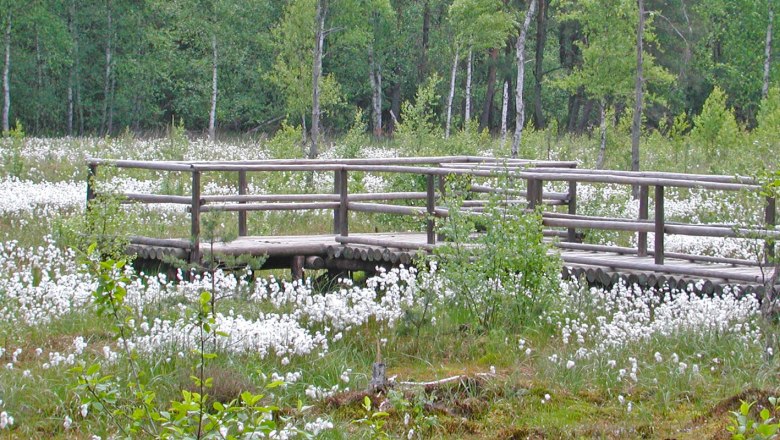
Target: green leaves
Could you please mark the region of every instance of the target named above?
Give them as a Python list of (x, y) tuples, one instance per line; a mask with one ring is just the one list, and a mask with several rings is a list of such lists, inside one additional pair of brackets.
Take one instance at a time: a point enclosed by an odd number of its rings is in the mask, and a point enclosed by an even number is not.
[(742, 401), (738, 411), (731, 411), (732, 418), (731, 422), (726, 428), (732, 435), (732, 440), (766, 440), (775, 439), (780, 428), (780, 423), (774, 423), (774, 419), (772, 416), (772, 410), (776, 412), (780, 409), (777, 405), (778, 401), (776, 397), (768, 397), (771, 408), (763, 408), (758, 415), (758, 419), (754, 419), (751, 415), (751, 410), (756, 403), (755, 401), (751, 402)]

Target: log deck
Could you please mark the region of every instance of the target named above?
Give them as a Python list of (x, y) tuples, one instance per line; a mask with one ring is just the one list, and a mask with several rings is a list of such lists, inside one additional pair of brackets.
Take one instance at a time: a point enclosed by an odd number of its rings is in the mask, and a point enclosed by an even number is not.
[[(505, 203), (523, 203), (530, 210), (542, 210), (546, 236), (562, 239), (553, 241), (564, 263), (564, 276), (585, 280), (590, 284), (612, 285), (620, 280), (645, 287), (683, 288), (690, 284), (703, 293), (719, 292), (725, 285), (739, 285), (745, 290), (763, 291), (773, 266), (768, 263), (775, 252), (775, 242), (780, 234), (776, 227), (776, 203), (773, 197), (764, 197), (763, 224), (751, 228), (726, 224), (701, 225), (669, 222), (664, 215), (665, 187), (696, 188), (718, 191), (739, 191), (761, 198), (757, 182), (745, 177), (577, 169), (574, 162), (511, 160), (460, 156), (456, 157), (330, 160), (282, 160), (227, 162), (174, 162), (89, 160), (88, 203), (96, 196), (94, 186), (98, 165), (170, 173), (185, 173), (191, 176), (191, 195), (149, 194), (124, 194), (128, 202), (153, 204), (162, 203), (186, 205), (191, 216), (190, 239), (162, 239), (147, 237), (132, 237), (130, 250), (145, 259), (160, 260), (171, 256), (196, 262), (213, 250), (214, 255), (247, 255), (268, 257), (264, 267), (273, 268), (290, 267), (296, 277), (302, 276), (304, 269), (325, 269), (336, 272), (364, 270), (412, 264), (418, 252), (429, 252), (442, 245), (435, 233), (435, 219), (448, 216), (449, 212), (442, 202), (446, 198), (444, 178), (453, 174), (471, 178), (470, 197), (460, 209), (471, 214), (480, 213), (485, 205), (484, 193), (502, 192)], [(289, 236), (251, 236), (248, 230), (246, 217), (254, 211), (292, 211), (296, 210), (331, 210), (333, 214), (333, 234)], [(747, 237), (764, 240), (766, 261), (751, 261), (708, 256), (671, 253), (664, 248), (664, 237), (671, 234), (711, 237)], [(586, 216), (577, 214), (577, 186), (583, 184), (640, 185), (639, 216), (635, 219)], [(325, 194), (249, 194), (248, 174), (269, 172), (333, 173), (333, 192)], [(425, 192), (351, 193), (346, 184), (352, 172), (425, 176)], [(425, 233), (350, 233), (349, 224), (350, 212), (378, 213), (425, 218)], [(215, 243), (213, 248), (201, 238), (201, 214), (214, 211), (237, 212), (239, 238), (228, 243)], [(637, 234), (637, 248), (627, 248), (580, 243), (581, 231), (592, 229), (625, 231)], [(237, 174), (236, 195), (202, 195), (202, 175), (214, 173)], [(505, 192), (491, 187), (490, 183), (499, 172), (525, 184), (525, 190)], [(544, 182), (561, 182), (569, 185), (565, 193), (544, 190)], [(648, 247), (648, 233), (654, 233), (653, 247)]]

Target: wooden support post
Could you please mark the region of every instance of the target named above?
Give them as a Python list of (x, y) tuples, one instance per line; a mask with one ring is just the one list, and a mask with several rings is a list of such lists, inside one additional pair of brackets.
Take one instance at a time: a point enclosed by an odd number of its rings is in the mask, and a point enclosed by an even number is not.
[[(765, 225), (767, 230), (773, 229), (776, 224), (776, 198), (769, 196), (766, 198), (765, 215)], [(776, 254), (775, 249), (775, 240), (771, 239), (767, 239), (765, 242), (765, 263), (771, 263), (774, 259)]]
[(427, 240), (427, 244), (432, 245), (436, 243), (435, 224), (435, 197), (436, 193), (435, 180), (435, 176), (431, 174), (426, 176), (427, 180), (427, 195), (426, 199), (427, 219), (426, 224)]
[[(238, 236), (248, 236), (247, 221), (247, 211), (238, 211)], [(246, 171), (241, 170), (238, 174), (238, 195), (245, 195), (248, 193), (248, 189), (247, 176)], [(245, 204), (245, 202), (239, 202), (239, 204)]]
[(96, 195), (95, 188), (95, 181), (97, 174), (97, 164), (89, 164), (88, 169), (87, 181), (86, 194), (86, 208), (89, 209), (91, 202), (95, 199)]
[(541, 204), (542, 197), (543, 181), (536, 179), (528, 179), (527, 186), (527, 193), (528, 209), (534, 209)]
[(339, 179), (339, 192), (340, 202), (338, 210), (338, 234), (345, 237), (348, 236), (348, 175), (347, 170), (343, 168), (337, 171), (339, 174), (338, 181)]
[[(649, 217), (648, 205), (649, 193), (649, 187), (646, 185), (641, 185), (639, 193), (639, 209), (638, 220), (647, 220)], [(648, 255), (647, 242), (647, 232), (638, 232), (638, 239), (637, 243), (638, 249), (638, 256), (644, 257)]]
[[(340, 208), (333, 209), (333, 234), (340, 234)], [(341, 194), (341, 170), (334, 170), (334, 180), (333, 193), (339, 195)]]
[[(438, 184), (440, 197), (440, 201), (442, 204), (446, 203), (446, 181), (447, 175), (438, 175)], [(437, 240), (440, 241), (444, 240), (443, 234), (437, 232)]]
[(293, 280), (304, 280), (304, 266), (306, 258), (305, 256), (294, 256), (291, 260), (291, 273)]
[[(572, 215), (576, 215), (577, 209), (577, 181), (569, 181), (568, 196), (567, 202), (568, 204), (568, 214)], [(577, 242), (576, 228), (572, 227), (567, 229), (567, 241), (572, 242)]]
[(201, 196), (201, 171), (192, 171), (192, 189), (191, 187), (192, 200), (190, 208), (191, 212), (191, 236), (190, 263), (200, 263), (200, 218)]
[(664, 233), (665, 229), (664, 212), (664, 187), (659, 185), (655, 186), (655, 249), (654, 247), (655, 264), (662, 265), (664, 264)]

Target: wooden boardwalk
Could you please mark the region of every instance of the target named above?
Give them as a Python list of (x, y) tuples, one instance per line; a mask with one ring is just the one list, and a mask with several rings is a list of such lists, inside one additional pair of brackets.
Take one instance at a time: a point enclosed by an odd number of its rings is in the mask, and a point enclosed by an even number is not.
[[(553, 242), (556, 246), (552, 252), (559, 254), (563, 262), (563, 275), (585, 280), (590, 283), (609, 287), (621, 281), (629, 285), (637, 284), (642, 287), (673, 288), (683, 289), (692, 284), (696, 291), (708, 294), (721, 291), (725, 286), (738, 286), (744, 291), (762, 291), (769, 269), (743, 260), (734, 260), (730, 263), (707, 261), (707, 257), (687, 256), (667, 257), (664, 265), (656, 264), (652, 255), (639, 256), (625, 248), (583, 249), (571, 249), (568, 243)], [(339, 236), (334, 234), (287, 236), (244, 236), (228, 243), (216, 242), (212, 249), (209, 243), (200, 243), (204, 252), (214, 252), (218, 260), (220, 255), (268, 257), (264, 268), (291, 268), (300, 275), (303, 270), (360, 271), (373, 271), (378, 267), (387, 268), (401, 264), (408, 266), (414, 263), (418, 252), (425, 253), (431, 249), (425, 233), (356, 233), (349, 236), (351, 244), (339, 243)], [(148, 245), (133, 245), (133, 251), (143, 258), (159, 260), (159, 255), (174, 255), (178, 249)], [(398, 247), (376, 246), (359, 242), (379, 242), (396, 243)], [(432, 247), (443, 246), (442, 241)]]
[[(488, 204), (489, 195), (499, 195), (503, 207), (519, 205), (528, 211), (541, 212), (547, 240), (552, 237), (565, 266), (564, 276), (587, 280), (591, 284), (612, 285), (620, 280), (645, 287), (684, 288), (690, 284), (706, 294), (731, 284), (760, 291), (770, 284), (770, 263), (700, 255), (688, 255), (671, 252), (664, 246), (666, 235), (724, 238), (749, 238), (764, 240), (762, 260), (772, 261), (780, 234), (776, 227), (776, 201), (762, 193), (756, 180), (744, 177), (672, 173), (577, 169), (575, 162), (564, 162), (457, 156), (443, 157), (377, 159), (271, 160), (230, 162), (89, 160), (88, 203), (94, 198), (98, 166), (190, 175), (192, 188), (189, 195), (157, 194), (123, 194), (128, 203), (185, 205), (190, 215), (190, 235), (186, 238), (133, 237), (130, 251), (152, 261), (174, 256), (196, 262), (212, 249), (201, 237), (201, 216), (213, 212), (236, 212), (239, 238), (229, 243), (215, 243), (213, 254), (267, 256), (265, 267), (289, 267), (297, 277), (307, 269), (327, 269), (332, 272), (362, 270), (412, 263), (417, 252), (429, 252), (442, 244), (437, 237), (436, 221), (449, 216), (447, 181), (457, 175), (469, 185), (458, 189), (465, 200), (459, 209), (462, 214), (479, 216)], [(733, 224), (689, 224), (665, 218), (665, 188), (683, 188), (710, 191), (735, 191), (757, 198), (763, 208), (763, 224), (750, 227)], [(251, 234), (246, 217), (256, 211), (299, 211), (304, 210), (333, 211), (333, 234), (265, 237)], [(616, 218), (577, 214), (578, 185), (630, 185), (638, 189), (639, 207), (637, 218)], [(301, 194), (252, 194), (249, 190), (250, 175), (274, 173), (310, 173), (332, 174), (332, 192)], [(353, 233), (348, 229), (352, 212), (413, 217), (425, 224), (424, 233)], [(416, 192), (350, 192), (352, 172), (361, 175), (399, 176), (408, 181), (425, 182)], [(582, 231), (605, 230), (636, 234), (636, 249), (581, 243)], [(206, 175), (237, 176), (235, 195), (204, 195), (202, 179)], [(497, 176), (506, 176), (520, 187), (492, 188)], [(551, 191), (544, 183), (553, 181), (562, 192)], [(648, 243), (648, 233), (654, 234), (653, 243)]]

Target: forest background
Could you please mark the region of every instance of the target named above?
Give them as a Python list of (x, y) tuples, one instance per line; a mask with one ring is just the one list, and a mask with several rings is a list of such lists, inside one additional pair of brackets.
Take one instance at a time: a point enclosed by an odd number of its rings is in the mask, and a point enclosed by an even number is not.
[(0, 0), (4, 47), (2, 129), (7, 132), (18, 122), (26, 133), (41, 136), (115, 135), (128, 130), (137, 135), (153, 133), (175, 122), (213, 138), (219, 133), (273, 133), (285, 123), (301, 128), (308, 156), (317, 156), (320, 137), (345, 134), (360, 110), (375, 137), (392, 135), (403, 120), (402, 102), (415, 102), (419, 87), (429, 84), (432, 123), (443, 128), (445, 137), (468, 122), (497, 134), (526, 125), (563, 134), (602, 133), (602, 155), (608, 126), (632, 123), (632, 132), (656, 130), (669, 138), (688, 133), (711, 94), (720, 113), (717, 123), (736, 121), (731, 130), (750, 130), (758, 125), (761, 102), (779, 76), (772, 42), (775, 0), (540, 0), (529, 2), (510, 0), (48, 0)]

